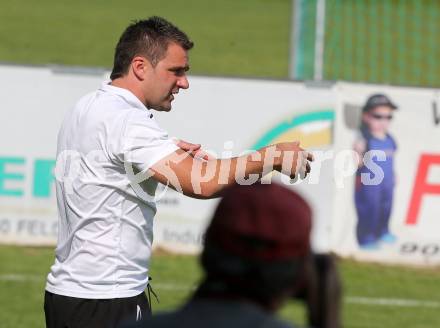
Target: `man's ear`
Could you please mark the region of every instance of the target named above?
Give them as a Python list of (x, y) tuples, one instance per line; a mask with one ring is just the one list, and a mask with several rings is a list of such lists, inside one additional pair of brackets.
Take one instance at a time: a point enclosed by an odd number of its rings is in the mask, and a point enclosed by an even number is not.
[(145, 57), (139, 56), (135, 56), (132, 60), (131, 64), (131, 68), (133, 73), (136, 78), (140, 80), (144, 80), (149, 72), (152, 68), (151, 64), (150, 63)]

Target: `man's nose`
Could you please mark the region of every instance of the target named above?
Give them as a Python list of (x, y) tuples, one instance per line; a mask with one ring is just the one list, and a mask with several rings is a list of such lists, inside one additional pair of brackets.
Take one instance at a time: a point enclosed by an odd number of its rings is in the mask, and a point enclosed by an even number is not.
[(178, 81), (178, 84), (177, 84), (179, 88), (184, 89), (188, 89), (189, 87), (189, 82), (187, 77), (186, 75), (181, 77), (180, 77)]

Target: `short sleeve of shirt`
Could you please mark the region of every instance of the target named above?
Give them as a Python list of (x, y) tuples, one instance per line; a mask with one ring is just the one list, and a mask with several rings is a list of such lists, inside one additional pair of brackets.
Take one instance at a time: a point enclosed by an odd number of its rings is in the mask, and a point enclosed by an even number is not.
[(127, 115), (124, 129), (122, 130), (121, 151), (123, 157), (123, 161), (132, 163), (138, 170), (145, 171), (152, 167), (157, 162), (179, 149), (172, 139), (169, 138), (167, 132), (159, 127), (156, 121), (148, 115), (145, 111), (135, 110)]

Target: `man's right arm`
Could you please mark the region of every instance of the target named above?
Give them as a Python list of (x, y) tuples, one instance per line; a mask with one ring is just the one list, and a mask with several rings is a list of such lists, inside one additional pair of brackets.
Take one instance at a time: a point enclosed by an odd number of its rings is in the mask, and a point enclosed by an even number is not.
[(244, 184), (256, 183), (265, 175), (275, 170), (283, 173), (293, 178), (299, 175), (305, 176), (310, 170), (309, 162), (313, 160), (313, 156), (301, 148), (297, 142), (282, 143), (262, 148), (254, 152), (235, 158), (203, 160), (182, 150), (178, 150), (158, 162), (151, 167), (149, 172), (152, 177), (163, 184), (168, 184), (174, 189), (192, 198), (208, 199), (217, 197), (222, 189), (235, 183)]

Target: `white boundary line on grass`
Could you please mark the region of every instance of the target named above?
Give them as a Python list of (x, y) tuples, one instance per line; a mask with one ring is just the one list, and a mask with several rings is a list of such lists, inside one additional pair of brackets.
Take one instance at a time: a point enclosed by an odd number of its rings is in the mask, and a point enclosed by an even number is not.
[(371, 305), (386, 306), (412, 307), (423, 307), (436, 308), (440, 308), (440, 302), (436, 301), (424, 300), (406, 299), (394, 298), (378, 298), (370, 297), (352, 296), (344, 297), (344, 301), (348, 303), (357, 304)]
[(15, 274), (14, 273), (10, 274), (0, 274), (0, 281), (15, 281), (19, 282), (34, 281), (39, 281), (39, 283), (42, 279), (42, 277), (38, 275)]
[[(440, 308), (440, 301), (393, 298), (381, 298), (357, 296), (344, 296), (344, 302), (350, 304), (371, 305), (397, 307), (411, 307)], [(8, 274), (0, 274), (0, 281), (21, 282), (42, 282), (45, 278), (39, 275), (16, 274), (12, 273)], [(196, 288), (193, 286), (182, 284), (153, 282), (152, 286), (158, 290), (175, 291), (190, 291)]]

